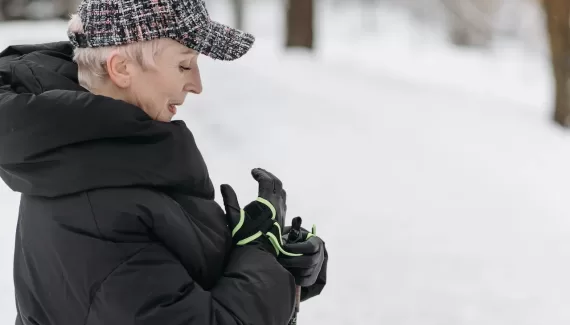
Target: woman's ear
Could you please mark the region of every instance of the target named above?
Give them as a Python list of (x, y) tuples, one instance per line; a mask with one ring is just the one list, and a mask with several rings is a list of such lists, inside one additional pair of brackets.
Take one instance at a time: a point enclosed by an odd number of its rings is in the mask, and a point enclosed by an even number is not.
[(107, 71), (110, 79), (117, 87), (122, 88), (126, 88), (130, 86), (132, 77), (128, 68), (128, 62), (127, 58), (119, 54), (118, 51), (113, 51), (109, 56), (106, 61)]

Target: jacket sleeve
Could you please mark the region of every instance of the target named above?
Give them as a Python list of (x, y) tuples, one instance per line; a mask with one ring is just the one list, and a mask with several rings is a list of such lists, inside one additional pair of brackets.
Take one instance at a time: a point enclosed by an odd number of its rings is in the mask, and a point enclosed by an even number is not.
[(222, 307), (225, 313), (221, 313), (219, 318), (212, 324), (281, 324), (286, 325), (291, 317), (295, 302), (295, 281), (291, 274), (284, 269), (271, 254), (254, 247), (241, 247), (234, 250), (230, 258), (230, 262), (224, 275), (211, 292), (213, 298), (218, 305)]
[(146, 215), (144, 222), (150, 227), (153, 234), (170, 252), (176, 256), (196, 282), (206, 290), (210, 290), (223, 272), (232, 247), (231, 234), (228, 227), (224, 211), (214, 200), (209, 200), (196, 197), (181, 195), (172, 195), (159, 194), (162, 198), (158, 204), (152, 204), (158, 200), (149, 197), (145, 206), (149, 209), (142, 215)]
[[(295, 282), (293, 276), (281, 266), (274, 256), (256, 247), (236, 247), (225, 252), (226, 247), (213, 248), (224, 243), (220, 238), (213, 237), (217, 225), (225, 225), (225, 220), (212, 223), (212, 219), (224, 218), (223, 210), (211, 200), (192, 199), (184, 204), (190, 213), (167, 197), (157, 192), (131, 189), (126, 197), (118, 194), (106, 194), (105, 198), (97, 198), (91, 195), (98, 226), (109, 240), (117, 241), (116, 233), (133, 235), (131, 225), (128, 230), (121, 225), (132, 224), (126, 220), (138, 220), (156, 239), (149, 241), (105, 278), (98, 289), (94, 292), (86, 325), (243, 325), (286, 325), (293, 313), (295, 297)], [(120, 211), (120, 219), (109, 218), (110, 210)], [(125, 202), (139, 201), (135, 208), (125, 207)], [(217, 266), (213, 269), (203, 268), (206, 264)], [(219, 258), (219, 254), (224, 256), (212, 264), (210, 259)]]
[(151, 245), (124, 263), (107, 278), (93, 297), (86, 325), (244, 325), (286, 325), (290, 319), (294, 306), (295, 285), (292, 276), (280, 266), (273, 256), (254, 247), (240, 247), (233, 251), (224, 274), (215, 286), (209, 291), (204, 290), (189, 276), (181, 264), (165, 258), (163, 263), (154, 265), (148, 262), (149, 255), (162, 256), (164, 253), (158, 245)]
[[(201, 281), (211, 293), (219, 311), (226, 310), (227, 314), (221, 313), (215, 324), (235, 324), (230, 320), (223, 317), (232, 314), (237, 324), (287, 324), (294, 309), (295, 279), (276, 260), (272, 255), (257, 248), (249, 247), (231, 248), (231, 237), (224, 212), (215, 201), (188, 196), (172, 194), (168, 195), (177, 203), (178, 208), (169, 218), (168, 223), (156, 216), (154, 218), (154, 231), (169, 248), (176, 253), (185, 267), (201, 275)], [(214, 275), (218, 270), (209, 268), (208, 274), (200, 274), (194, 265), (206, 263), (203, 259), (209, 258), (208, 254), (199, 254), (190, 259), (184, 252), (188, 252), (188, 247), (197, 245), (187, 241), (192, 237), (200, 237), (201, 251), (209, 251), (219, 255), (221, 250), (231, 252), (228, 262), (219, 264), (221, 277), (211, 290), (209, 279), (219, 277)]]

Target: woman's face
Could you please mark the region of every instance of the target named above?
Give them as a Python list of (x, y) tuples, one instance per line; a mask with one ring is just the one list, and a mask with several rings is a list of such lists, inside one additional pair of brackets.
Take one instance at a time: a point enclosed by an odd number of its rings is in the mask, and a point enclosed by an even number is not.
[(199, 69), (197, 63), (198, 53), (170, 39), (166, 39), (161, 44), (161, 49), (154, 59), (155, 64), (145, 69), (137, 65), (129, 67), (130, 73), (128, 87), (122, 89), (128, 92), (129, 101), (143, 109), (153, 119), (165, 122), (171, 121), (177, 110), (177, 106), (182, 105), (188, 93), (201, 94), (202, 87)]

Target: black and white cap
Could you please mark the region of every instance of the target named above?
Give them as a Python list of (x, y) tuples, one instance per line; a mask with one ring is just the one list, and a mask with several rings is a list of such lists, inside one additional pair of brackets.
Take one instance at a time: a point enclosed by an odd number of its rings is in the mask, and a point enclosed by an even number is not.
[(239, 58), (248, 52), (256, 39), (252, 35), (211, 20), (203, 0), (82, 0), (77, 13), (83, 24), (83, 32), (68, 32), (71, 43), (76, 47), (83, 48), (122, 45), (161, 38), (170, 38), (202, 54), (217, 60), (231, 61)]

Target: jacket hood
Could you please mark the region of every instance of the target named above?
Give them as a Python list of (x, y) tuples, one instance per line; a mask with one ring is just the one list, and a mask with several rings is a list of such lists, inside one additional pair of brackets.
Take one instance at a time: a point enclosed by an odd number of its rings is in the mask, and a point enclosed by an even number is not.
[(154, 121), (141, 109), (125, 102), (102, 96), (92, 94), (78, 84), (77, 75), (77, 66), (72, 60), (72, 48), (69, 41), (45, 44), (10, 46), (0, 53), (0, 176), (11, 189), (24, 194), (54, 197), (92, 189), (108, 187), (147, 186), (210, 199), (214, 198), (214, 191), (207, 168), (191, 133), (183, 121), (164, 122)]

